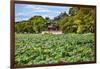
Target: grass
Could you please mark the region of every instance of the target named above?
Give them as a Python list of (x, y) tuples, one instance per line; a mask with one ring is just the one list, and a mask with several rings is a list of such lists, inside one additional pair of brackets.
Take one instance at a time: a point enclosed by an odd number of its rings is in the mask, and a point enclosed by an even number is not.
[(44, 34), (16, 34), (16, 38), (15, 36), (16, 41), (15, 58), (15, 64), (18, 65), (22, 65), (39, 64), (51, 64), (65, 62), (67, 63), (76, 62), (93, 61), (94, 61), (94, 35), (92, 33), (82, 34), (72, 34), (71, 33), (67, 34), (58, 35), (46, 34), (42, 35)]

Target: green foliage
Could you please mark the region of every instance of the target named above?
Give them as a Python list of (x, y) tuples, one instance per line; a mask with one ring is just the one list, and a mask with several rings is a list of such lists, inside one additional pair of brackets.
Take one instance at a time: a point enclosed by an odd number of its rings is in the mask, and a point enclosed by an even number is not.
[(67, 16), (65, 13), (61, 13), (62, 15), (63, 16), (59, 15), (57, 20), (57, 17), (56, 20), (53, 21), (56, 21), (59, 25), (60, 29), (65, 33), (73, 33), (71, 32), (76, 33), (85, 33), (92, 32), (93, 34), (94, 30), (94, 28), (95, 20), (94, 22), (95, 18), (95, 10), (92, 8), (85, 8), (79, 7), (81, 8), (77, 7), (73, 7), (69, 9), (69, 13)]
[(64, 16), (66, 17), (62, 17), (58, 22), (60, 28), (64, 33), (65, 31), (66, 25), (68, 21), (68, 17)]
[(15, 27), (15, 31), (18, 33), (25, 33), (23, 32), (30, 33), (39, 33), (43, 30), (47, 30), (47, 23), (51, 23), (58, 27), (63, 33), (89, 33), (89, 32), (93, 33), (94, 32), (95, 22), (94, 24), (95, 20), (94, 22), (95, 18), (95, 12), (94, 8), (77, 7), (72, 7), (69, 9), (69, 13), (68, 14), (65, 12), (59, 14), (58, 16), (54, 17), (55, 18), (51, 20), (50, 18), (46, 17), (45, 19), (41, 16), (36, 16), (32, 17), (28, 20), (26, 21), (16, 22)]
[(90, 61), (94, 61), (94, 51), (93, 53), (94, 49), (93, 43), (94, 41), (94, 35), (92, 33), (82, 34), (71, 34), (73, 33), (69, 34), (56, 35), (48, 34), (15, 34), (16, 36), (16, 41), (15, 45), (16, 43), (15, 56), (15, 63), (17, 66), (22, 65), (28, 64), (26, 65), (35, 64), (49, 64), (65, 62), (68, 63), (75, 62), (79, 61), (78, 62)]
[(73, 7), (69, 9), (69, 14), (70, 16), (74, 16), (74, 15), (78, 14), (79, 8), (80, 7)]
[(22, 21), (20, 22), (15, 24), (15, 32), (20, 33), (26, 33), (24, 32), (29, 33), (38, 33), (42, 31), (40, 30), (44, 30), (46, 27), (46, 23), (47, 21), (41, 16), (33, 16), (35, 17), (31, 17), (28, 21)]
[(76, 15), (74, 16), (73, 17), (74, 23), (77, 24), (78, 29), (77, 27), (77, 33), (83, 33), (92, 32), (93, 34), (94, 30), (94, 26), (95, 22), (94, 23), (95, 17), (94, 19), (95, 15), (94, 16), (95, 12), (93, 8), (80, 8), (80, 9)]

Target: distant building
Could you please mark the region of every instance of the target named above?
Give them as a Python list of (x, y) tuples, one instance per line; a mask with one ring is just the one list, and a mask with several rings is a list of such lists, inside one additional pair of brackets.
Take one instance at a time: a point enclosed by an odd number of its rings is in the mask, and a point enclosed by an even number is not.
[(48, 23), (48, 25), (46, 26), (48, 26), (46, 31), (42, 31), (42, 34), (48, 33), (53, 34), (62, 34), (62, 31), (59, 30), (59, 27), (54, 24)]

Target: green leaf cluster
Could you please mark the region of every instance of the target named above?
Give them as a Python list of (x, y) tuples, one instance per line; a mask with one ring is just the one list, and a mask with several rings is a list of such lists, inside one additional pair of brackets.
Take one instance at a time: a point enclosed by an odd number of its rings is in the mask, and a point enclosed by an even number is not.
[(68, 34), (57, 35), (47, 34), (43, 34), (45, 35), (39, 34), (16, 34), (16, 39), (15, 37), (16, 41), (15, 54), (15, 64), (18, 66), (22, 65), (39, 64), (52, 64), (66, 62), (64, 63), (79, 62), (90, 61), (94, 61), (94, 40), (93, 40), (94, 38), (92, 33), (82, 34), (74, 34), (70, 33)]
[(93, 33), (94, 32), (95, 20), (95, 9), (93, 8), (77, 7), (73, 7), (69, 9), (69, 13), (68, 16), (65, 16), (65, 15), (60, 18), (61, 19), (55, 20), (58, 21), (59, 26), (61, 30), (65, 33), (73, 33), (71, 32), (76, 33), (87, 33), (92, 32)]
[(45, 19), (41, 16), (33, 16), (35, 17), (31, 17), (29, 20), (25, 21), (17, 22), (15, 24), (15, 32), (18, 33), (39, 33), (47, 27), (46, 25), (47, 21), (46, 19)]

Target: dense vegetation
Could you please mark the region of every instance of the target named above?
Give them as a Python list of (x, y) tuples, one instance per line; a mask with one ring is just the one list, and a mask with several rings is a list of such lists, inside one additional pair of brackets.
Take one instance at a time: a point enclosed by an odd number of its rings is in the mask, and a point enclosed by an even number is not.
[(71, 34), (73, 33), (69, 34), (56, 35), (48, 34), (44, 34), (46, 35), (38, 34), (16, 34), (16, 46), (15, 57), (15, 61), (16, 65), (23, 65), (27, 64), (25, 65), (36, 64), (47, 64), (58, 63), (62, 63), (79, 62), (90, 61), (94, 61), (94, 50), (93, 41), (94, 43), (93, 37), (94, 39), (93, 34), (90, 33), (86, 34)]
[[(31, 19), (25, 21), (15, 22), (15, 42), (16, 46), (15, 53), (15, 63), (16, 65), (20, 65), (41, 64), (64, 63), (79, 62), (90, 61), (94, 61), (94, 36), (93, 34), (95, 30), (94, 28), (95, 26), (94, 19), (95, 21), (95, 12), (94, 8), (76, 7), (72, 7), (69, 9), (69, 13), (63, 12), (57, 16), (52, 19), (51, 19), (48, 17), (44, 18), (41, 16), (34, 16), (30, 18)], [(58, 27), (63, 33), (63, 34), (56, 35), (50, 34), (40, 34), (43, 30), (47, 30), (47, 26), (49, 22), (50, 23)]]
[(68, 14), (65, 12), (62, 13), (58, 15), (58, 16), (51, 20), (51, 19), (47, 17), (45, 18), (44, 18), (41, 16), (34, 16), (29, 19), (30, 20), (17, 22), (15, 24), (15, 31), (18, 33), (25, 33), (23, 32), (30, 33), (40, 33), (42, 31), (47, 29), (47, 23), (49, 22), (54, 24), (59, 27), (59, 29), (63, 31), (63, 33), (73, 33), (71, 32), (76, 33), (85, 33), (92, 32), (93, 34), (94, 30), (94, 26), (95, 22), (94, 24), (95, 16), (95, 10), (92, 8), (77, 7), (73, 7), (69, 9), (69, 13)]

